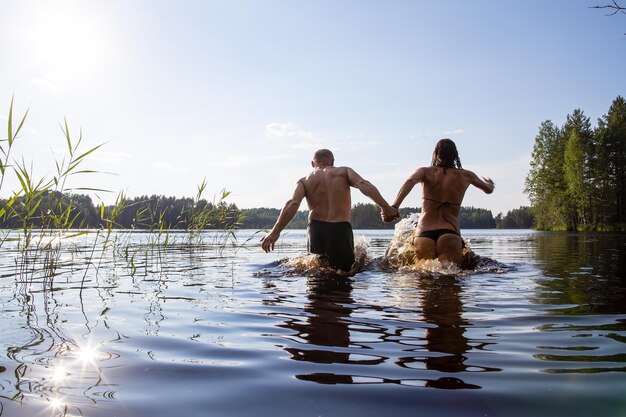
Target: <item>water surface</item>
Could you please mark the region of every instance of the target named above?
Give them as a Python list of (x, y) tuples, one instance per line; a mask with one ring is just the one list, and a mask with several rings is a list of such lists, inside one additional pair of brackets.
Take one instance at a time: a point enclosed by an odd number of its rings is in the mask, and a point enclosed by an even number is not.
[[(10, 241), (0, 248), (0, 415), (5, 416), (173, 416), (389, 416), (626, 416), (626, 236), (605, 234), (553, 234), (528, 231), (469, 231), (464, 232), (476, 254), (498, 261), (478, 271), (452, 276), (429, 272), (380, 270), (376, 264), (348, 279), (299, 272), (279, 265), (279, 260), (306, 255), (305, 231), (285, 231), (273, 254), (264, 254), (253, 231), (238, 231), (236, 245), (224, 244), (220, 235), (213, 231), (192, 242), (187, 235), (173, 235), (168, 247), (152, 244), (154, 237), (144, 233), (119, 232), (116, 247), (94, 250), (94, 234), (64, 241), (54, 276), (40, 272), (42, 265), (50, 265), (44, 255), (31, 256), (27, 265)], [(376, 259), (383, 255), (393, 231), (354, 231), (369, 241), (369, 258)]]

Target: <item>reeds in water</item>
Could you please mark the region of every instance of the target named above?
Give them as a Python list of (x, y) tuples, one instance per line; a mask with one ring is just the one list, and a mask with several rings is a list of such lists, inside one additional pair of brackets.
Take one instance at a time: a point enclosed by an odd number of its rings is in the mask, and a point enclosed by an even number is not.
[[(166, 219), (172, 216), (170, 206), (143, 200), (130, 203), (124, 192), (120, 192), (112, 206), (99, 205), (99, 212), (87, 213), (79, 199), (89, 197), (73, 194), (77, 191), (98, 192), (108, 193), (112, 191), (87, 187), (68, 188), (72, 177), (101, 173), (84, 167), (85, 161), (104, 144), (84, 149), (82, 129), (74, 136), (66, 118), (60, 126), (65, 144), (65, 154), (59, 158), (54, 154), (55, 172), (51, 177), (36, 177), (33, 173), (33, 163), (27, 163), (23, 157), (16, 159), (12, 153), (28, 116), (28, 109), (21, 117), (14, 119), (14, 101), (12, 97), (7, 120), (7, 138), (0, 142), (0, 193), (7, 177), (13, 175), (20, 187), (5, 200), (0, 200), (0, 218), (7, 224), (11, 224), (12, 230), (5, 230), (0, 238), (0, 249), (8, 242), (13, 241), (19, 255), (17, 275), (31, 281), (36, 276), (43, 276), (52, 285), (52, 281), (60, 264), (61, 255), (66, 249), (63, 245), (84, 234), (95, 233), (89, 265), (93, 265), (97, 270), (106, 251), (112, 249), (128, 260), (131, 276), (137, 272), (137, 260), (140, 250), (144, 252), (144, 260), (150, 255), (160, 265), (162, 252), (174, 245), (181, 245), (187, 250), (217, 248), (219, 252), (230, 242), (235, 239), (234, 231), (241, 222), (241, 212), (233, 211), (225, 201), (231, 193), (223, 189), (217, 200), (210, 203), (203, 198), (207, 185), (206, 179), (198, 186), (196, 195), (190, 202), (179, 208), (175, 223)], [(147, 245), (132, 248), (128, 239), (113, 230), (122, 227), (120, 220), (135, 205), (142, 206), (135, 212), (131, 227), (145, 229), (149, 238)], [(203, 230), (218, 226), (224, 227), (222, 233), (213, 235), (213, 242), (204, 242)], [(171, 238), (173, 228), (186, 231), (183, 241), (176, 242)], [(90, 228), (89, 217), (98, 216), (96, 228)]]

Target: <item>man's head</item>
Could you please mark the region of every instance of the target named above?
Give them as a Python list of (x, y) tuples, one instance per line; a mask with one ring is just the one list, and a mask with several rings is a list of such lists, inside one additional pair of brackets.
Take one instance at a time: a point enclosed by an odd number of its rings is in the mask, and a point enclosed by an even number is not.
[(315, 152), (312, 163), (312, 167), (322, 167), (333, 166), (334, 162), (334, 158), (333, 154), (330, 150), (326, 149), (320, 149)]
[(431, 165), (446, 168), (455, 168), (462, 169), (461, 163), (455, 143), (451, 140), (446, 138), (438, 141), (436, 145), (433, 153)]

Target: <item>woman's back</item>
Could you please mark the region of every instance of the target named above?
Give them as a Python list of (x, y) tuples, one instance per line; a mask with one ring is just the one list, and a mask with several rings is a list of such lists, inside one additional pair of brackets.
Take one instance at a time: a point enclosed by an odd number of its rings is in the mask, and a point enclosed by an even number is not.
[(458, 218), (461, 206), (465, 193), (471, 182), (470, 172), (460, 169), (431, 166), (423, 168), (423, 189), (422, 212), (418, 226), (418, 232), (427, 230), (444, 229), (454, 230), (458, 233), (460, 228)]
[(442, 261), (451, 261), (460, 265), (463, 261), (463, 243), (460, 233), (459, 215), (462, 201), (469, 185), (473, 185), (488, 194), (493, 192), (494, 185), (490, 178), (480, 179), (474, 172), (462, 169), (461, 163), (455, 143), (449, 139), (442, 139), (435, 146), (431, 166), (418, 168), (405, 182), (400, 189), (392, 207), (399, 209), (400, 205), (416, 184), (421, 183), (423, 187), (422, 202), (422, 211), (413, 242), (418, 259), (432, 259), (437, 258)]

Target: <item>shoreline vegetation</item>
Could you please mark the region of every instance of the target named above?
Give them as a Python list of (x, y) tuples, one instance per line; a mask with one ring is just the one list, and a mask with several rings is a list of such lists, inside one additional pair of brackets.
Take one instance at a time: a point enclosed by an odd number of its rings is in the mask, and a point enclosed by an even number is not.
[[(63, 193), (52, 191), (46, 191), (37, 196), (36, 210), (29, 215), (28, 208), (33, 205), (26, 197), (20, 196), (13, 201), (11, 207), (0, 220), (0, 229), (19, 229), (28, 226), (38, 229), (55, 228), (84, 229), (102, 229), (110, 226), (114, 229), (149, 230), (164, 229), (168, 230), (207, 229), (270, 229), (281, 211), (276, 208), (262, 208), (240, 209), (234, 204), (226, 202), (228, 192), (223, 192), (217, 203), (197, 198), (182, 198), (159, 196), (140, 196), (110, 205), (96, 207), (88, 195)], [(494, 217), (490, 210), (471, 207), (462, 207), (460, 214), (461, 227), (468, 229), (491, 229), (495, 228), (518, 229), (532, 229), (533, 219), (529, 206), (509, 211), (506, 215), (500, 214)], [(354, 229), (394, 229), (395, 223), (382, 223), (377, 205), (357, 203), (352, 209), (352, 224)], [(287, 228), (292, 229), (306, 229), (308, 211), (300, 210)], [(65, 213), (63, 217), (72, 220), (68, 224), (50, 223), (49, 215), (58, 216), (58, 212)], [(411, 213), (420, 212), (420, 208), (401, 208), (401, 218), (407, 217)], [(8, 200), (0, 198), (0, 207), (6, 207)], [(199, 221), (198, 213), (203, 213), (204, 221)]]
[[(104, 144), (84, 150), (82, 146), (82, 131), (73, 136), (66, 119), (60, 126), (66, 147), (64, 157), (53, 156), (56, 169), (50, 176), (36, 177), (33, 173), (34, 162), (26, 162), (25, 156), (15, 156), (12, 151), (27, 118), (28, 111), (14, 121), (12, 97), (7, 120), (7, 137), (0, 140), (0, 197), (0, 229), (0, 247), (7, 254), (15, 255), (16, 271), (20, 281), (29, 284), (41, 281), (45, 291), (54, 289), (55, 278), (66, 261), (64, 257), (81, 250), (87, 250), (88, 258), (80, 284), (80, 295), (86, 286), (88, 271), (94, 268), (97, 275), (107, 252), (124, 260), (131, 276), (165, 268), (165, 253), (180, 251), (188, 253), (210, 249), (221, 253), (227, 246), (239, 249), (263, 229), (271, 228), (281, 210), (274, 208), (240, 209), (228, 200), (230, 192), (224, 190), (210, 201), (203, 197), (207, 186), (206, 179), (201, 182), (194, 197), (180, 198), (153, 195), (128, 198), (124, 192), (118, 193), (114, 204), (94, 203), (88, 193), (99, 193), (112, 191), (85, 187), (71, 187), (76, 178), (99, 173), (84, 167), (87, 158)], [(494, 217), (490, 210), (461, 206), (460, 225), (464, 229), (525, 228), (537, 227), (554, 230), (617, 230), (602, 222), (603, 227), (589, 228), (590, 222), (602, 214), (602, 220), (623, 219), (626, 203), (624, 199), (624, 137), (626, 112), (624, 100), (619, 98), (593, 135), (586, 128), (588, 121), (578, 111), (563, 129), (557, 129), (549, 122), (545, 122), (536, 143), (526, 187), (534, 207), (522, 207)], [(369, 204), (355, 204), (352, 210), (352, 224), (354, 229), (393, 229), (396, 223), (383, 224), (377, 205)], [(307, 211), (299, 211), (287, 228), (304, 229), (307, 223)], [(237, 242), (236, 229), (256, 229), (257, 233), (244, 242)], [(127, 230), (147, 231), (142, 244), (131, 243)], [(4, 189), (6, 177), (16, 181), (21, 186), (8, 192)], [(601, 190), (592, 192), (588, 182), (601, 177)], [(76, 237), (90, 236), (88, 247), (79, 249)], [(421, 209), (406, 207), (399, 213), (404, 217)], [(583, 151), (592, 143), (595, 147), (594, 159)], [(551, 224), (553, 212), (569, 216)], [(601, 163), (609, 167), (608, 174), (598, 177)], [(210, 229), (219, 230), (213, 237), (201, 232)], [(586, 192), (594, 198), (587, 204), (582, 198)], [(618, 195), (617, 203), (613, 204), (608, 196)], [(611, 151), (602, 152), (602, 146), (608, 147)], [(616, 119), (622, 124), (615, 128)], [(583, 173), (577, 176), (579, 167)]]
[[(197, 194), (192, 198), (179, 198), (153, 195), (129, 198), (123, 193), (119, 193), (114, 204), (94, 203), (89, 195), (79, 191), (106, 192), (111, 191), (84, 187), (72, 188), (67, 186), (69, 178), (98, 173), (83, 167), (86, 158), (100, 148), (101, 144), (87, 150), (81, 148), (82, 130), (77, 137), (72, 136), (67, 120), (60, 125), (66, 146), (66, 155), (59, 159), (55, 159), (56, 171), (52, 177), (34, 178), (32, 172), (33, 163), (27, 164), (23, 156), (16, 158), (11, 152), (27, 118), (28, 110), (18, 119), (14, 119), (14, 101), (12, 97), (7, 120), (7, 139), (0, 141), (0, 196), (5, 177), (13, 174), (22, 187), (7, 198), (0, 198), (0, 229), (21, 231), (21, 248), (28, 248), (36, 231), (55, 230), (59, 232), (80, 231), (70, 234), (104, 231), (108, 237), (114, 229), (146, 230), (154, 232), (166, 242), (169, 231), (179, 230), (190, 231), (193, 235), (205, 229), (220, 229), (230, 231), (238, 229), (270, 229), (281, 210), (274, 208), (239, 209), (235, 204), (226, 202), (230, 193), (224, 189), (211, 203), (203, 197), (207, 185), (205, 179), (197, 188)], [(504, 215), (500, 214), (494, 217), (491, 211), (472, 207), (462, 207), (460, 216), (461, 226), (465, 228), (531, 228), (533, 223), (529, 207), (521, 207)], [(356, 204), (352, 210), (352, 224), (355, 229), (392, 229), (395, 225), (382, 223), (378, 208), (373, 204)], [(292, 229), (306, 228), (308, 211), (299, 211), (288, 227)], [(419, 212), (420, 208), (403, 208), (400, 213), (404, 217), (413, 212)]]
[[(53, 230), (77, 233), (104, 231), (108, 235), (115, 229), (153, 231), (167, 242), (168, 231), (181, 230), (191, 232), (192, 237), (206, 229), (222, 229), (228, 233), (236, 229), (270, 229), (281, 210), (274, 208), (241, 209), (227, 201), (230, 193), (224, 190), (210, 202), (203, 197), (207, 184), (205, 180), (199, 185), (196, 196), (180, 198), (154, 195), (129, 198), (122, 192), (118, 194), (114, 204), (94, 203), (89, 195), (80, 192), (112, 192), (93, 188), (70, 188), (66, 184), (70, 178), (98, 172), (83, 168), (85, 159), (104, 144), (85, 150), (81, 149), (82, 131), (76, 137), (72, 135), (66, 119), (60, 126), (66, 145), (66, 155), (59, 159), (55, 156), (56, 171), (52, 177), (33, 178), (33, 162), (27, 164), (23, 156), (16, 158), (11, 152), (28, 115), (28, 109), (20, 119), (14, 119), (12, 97), (7, 120), (7, 138), (0, 141), (0, 195), (5, 195), (3, 188), (5, 176), (14, 175), (22, 187), (6, 198), (0, 198), (0, 229), (21, 231), (22, 247), (28, 247), (34, 231)], [(525, 189), (531, 201), (531, 207), (522, 207), (494, 216), (490, 210), (472, 207), (460, 207), (460, 225), (466, 229), (535, 229), (555, 231), (626, 231), (626, 182), (624, 178), (626, 166), (626, 101), (618, 96), (605, 116), (599, 119), (597, 128), (592, 129), (588, 118), (579, 110), (568, 116), (564, 126), (558, 129), (550, 120), (543, 122), (536, 138)], [(392, 229), (396, 223), (385, 224), (381, 221), (378, 208), (372, 203), (359, 203), (352, 207), (352, 224), (354, 229)], [(307, 224), (307, 210), (300, 210), (287, 228), (304, 229)], [(401, 208), (401, 218), (421, 210), (416, 207)]]
[(612, 103), (607, 113), (598, 119), (596, 128), (592, 127), (590, 120), (580, 108), (567, 115), (564, 125), (559, 127), (549, 120), (544, 121), (540, 126), (531, 156), (530, 169), (525, 182), (525, 193), (529, 196), (536, 229), (554, 231), (626, 231), (626, 100), (619, 95)]

